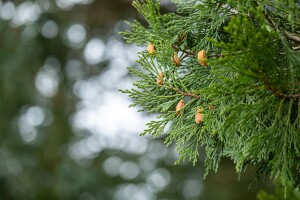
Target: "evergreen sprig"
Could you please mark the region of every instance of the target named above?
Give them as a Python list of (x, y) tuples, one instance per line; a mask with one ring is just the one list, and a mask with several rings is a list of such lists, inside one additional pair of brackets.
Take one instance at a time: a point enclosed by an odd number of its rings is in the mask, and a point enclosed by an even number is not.
[[(203, 146), (206, 150), (206, 171), (212, 170), (216, 171), (221, 157), (230, 157), (236, 165), (236, 170), (240, 173), (249, 166), (257, 168), (256, 179), (262, 176), (270, 176), (274, 179), (280, 178), (285, 186), (292, 183), (296, 188), (300, 182), (300, 83), (300, 25), (299, 6), (296, 1), (278, 0), (274, 1), (260, 0), (243, 1), (229, 0), (198, 0), (188, 1), (178, 0), (174, 1), (178, 7), (177, 13), (161, 14), (159, 1), (145, 0), (141, 1), (135, 0), (133, 5), (148, 23), (148, 27), (144, 27), (137, 21), (130, 23), (132, 30), (123, 33), (126, 40), (141, 46), (146, 46), (150, 43), (156, 47), (154, 53), (145, 51), (141, 52), (138, 62), (143, 69), (139, 70), (129, 67), (129, 71), (140, 79), (134, 83), (135, 88), (128, 90), (121, 90), (135, 100), (134, 106), (141, 106), (141, 110), (153, 113), (160, 113), (158, 119), (147, 124), (148, 128), (141, 135), (150, 134), (157, 137), (167, 132), (165, 143), (169, 145), (175, 142), (180, 155), (179, 162), (187, 159), (196, 164), (199, 157), (199, 147)], [(206, 50), (208, 66), (203, 66), (197, 57), (199, 50)], [(201, 112), (203, 119), (200, 124), (195, 122), (195, 112)], [(185, 104), (178, 113), (176, 106), (180, 100), (184, 100)], [(180, 63), (174, 61), (174, 54), (179, 56)], [(166, 131), (167, 124), (171, 124), (170, 128)]]

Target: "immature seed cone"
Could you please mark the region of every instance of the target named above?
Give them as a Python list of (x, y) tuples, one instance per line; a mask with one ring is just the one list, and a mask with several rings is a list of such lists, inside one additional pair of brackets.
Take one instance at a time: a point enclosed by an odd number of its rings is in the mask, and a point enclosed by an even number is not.
[(180, 59), (178, 58), (178, 54), (176, 53), (174, 53), (174, 56), (172, 58), (172, 62), (177, 65), (180, 65)]
[(155, 48), (153, 44), (151, 43), (150, 43), (147, 48), (148, 53), (150, 54), (154, 54), (155, 50)]
[(159, 85), (163, 85), (163, 80), (157, 78), (156, 81), (157, 84)]
[(165, 73), (161, 72), (157, 75), (156, 83), (159, 85), (163, 85), (163, 82), (164, 74)]
[(196, 111), (195, 116), (195, 120), (196, 124), (199, 124), (203, 122), (203, 114), (201, 113), (203, 110), (203, 108), (200, 108)]
[(180, 110), (185, 106), (185, 104), (183, 100), (180, 100), (177, 105), (176, 108), (176, 114), (178, 115), (182, 113), (184, 111)]
[(199, 50), (198, 56), (197, 56), (199, 64), (203, 66), (208, 66), (208, 62), (205, 60), (207, 59), (206, 55), (206, 51), (205, 50), (201, 50), (200, 52)]

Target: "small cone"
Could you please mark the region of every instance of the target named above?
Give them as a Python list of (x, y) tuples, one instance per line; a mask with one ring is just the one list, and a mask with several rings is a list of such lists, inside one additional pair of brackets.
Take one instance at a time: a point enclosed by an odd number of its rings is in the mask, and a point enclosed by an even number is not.
[(147, 48), (148, 53), (150, 54), (154, 54), (155, 50), (155, 48), (153, 44), (151, 43), (150, 43)]
[(165, 73), (161, 72), (157, 75), (156, 83), (159, 85), (163, 85), (164, 83), (163, 82), (164, 74)]
[(203, 114), (200, 112), (203, 111), (203, 108), (200, 108), (196, 111), (195, 116), (195, 120), (196, 124), (199, 124), (203, 122)]
[(163, 85), (164, 84), (163, 81), (164, 80), (162, 80), (158, 78), (157, 77), (156, 82), (158, 85)]
[(178, 115), (182, 113), (184, 111), (180, 110), (185, 106), (185, 104), (183, 100), (180, 100), (177, 105), (176, 108), (176, 115)]
[(201, 50), (201, 52), (200, 50), (197, 56), (198, 61), (200, 65), (204, 66), (208, 66), (208, 62), (205, 60), (207, 59), (206, 55), (206, 51), (205, 50)]

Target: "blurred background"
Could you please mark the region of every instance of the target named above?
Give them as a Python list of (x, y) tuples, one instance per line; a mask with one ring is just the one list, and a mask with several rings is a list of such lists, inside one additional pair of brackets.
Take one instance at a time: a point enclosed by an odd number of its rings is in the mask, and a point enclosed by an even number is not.
[[(83, 200), (207, 200), (228, 200), (253, 199), (260, 188), (269, 188), (266, 184), (259, 183), (254, 187), (248, 189), (251, 171), (244, 174), (239, 181), (231, 161), (227, 160), (222, 161), (219, 171), (211, 174), (203, 181), (205, 152), (201, 150), (201, 160), (196, 167), (190, 163), (174, 164), (178, 157), (173, 147), (166, 148), (162, 140), (139, 136), (147, 121), (156, 118), (128, 107), (132, 102), (127, 96), (117, 91), (121, 89), (130, 88), (134, 78), (128, 74), (126, 67), (131, 66), (136, 67), (137, 52), (146, 49), (132, 44), (125, 44), (118, 32), (130, 29), (124, 21), (142, 20), (132, 6), (130, 0), (46, 0), (26, 1), (18, 0), (10, 1), (0, 0), (0, 199), (20, 200), (42, 199)], [(163, 12), (174, 11), (175, 6), (167, 0), (161, 2)]]

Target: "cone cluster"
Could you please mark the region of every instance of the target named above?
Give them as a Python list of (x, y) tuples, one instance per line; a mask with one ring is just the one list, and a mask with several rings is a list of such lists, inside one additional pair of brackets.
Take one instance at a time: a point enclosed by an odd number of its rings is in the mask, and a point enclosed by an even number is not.
[[(197, 59), (200, 65), (203, 66), (208, 66), (208, 64), (206, 54), (206, 50), (200, 50), (197, 55)], [(204, 108), (202, 107), (198, 109), (197, 110), (195, 114), (195, 123), (197, 124), (201, 124), (203, 121), (203, 116), (202, 112), (204, 111)], [(179, 115), (183, 113), (183, 109), (185, 105), (184, 100), (181, 100), (177, 103), (176, 108), (176, 115)], [(163, 86), (162, 85), (164, 84), (163, 77), (164, 79), (164, 74), (165, 73), (161, 72), (157, 75), (156, 81), (157, 85)], [(180, 60), (177, 53), (175, 51), (174, 54), (171, 58), (173, 64), (180, 65)], [(155, 52), (155, 48), (154, 44), (150, 43), (148, 44), (147, 50), (150, 55), (153, 55)], [(178, 40), (181, 40), (181, 42), (186, 35), (185, 34)]]

